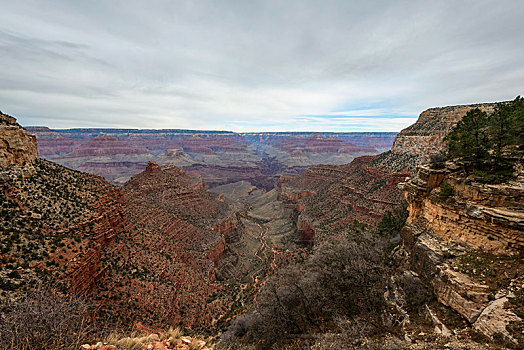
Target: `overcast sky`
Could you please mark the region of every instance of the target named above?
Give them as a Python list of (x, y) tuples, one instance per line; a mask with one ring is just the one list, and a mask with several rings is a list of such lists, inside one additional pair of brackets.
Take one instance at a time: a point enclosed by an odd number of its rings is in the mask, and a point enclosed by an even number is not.
[(45, 125), (53, 128), (96, 127), (174, 128), (246, 131), (398, 131), (414, 122), (421, 111), (429, 107), (506, 100), (524, 93), (524, 1), (461, 1), (457, 0), (407, 1), (327, 1), (262, 1), (90, 0), (34, 1), (0, 1), (0, 110), (17, 117), (22, 125)]

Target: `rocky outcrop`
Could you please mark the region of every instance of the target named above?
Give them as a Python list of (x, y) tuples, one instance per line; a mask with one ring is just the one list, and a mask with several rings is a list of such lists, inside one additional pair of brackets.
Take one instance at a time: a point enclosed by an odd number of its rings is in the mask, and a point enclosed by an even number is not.
[(500, 336), (510, 343), (516, 344), (522, 341), (510, 325), (522, 321), (517, 315), (519, 306), (511, 302), (519, 293), (523, 293), (522, 277), (524, 272), (521, 255), (524, 247), (524, 232), (522, 224), (524, 184), (518, 180), (496, 185), (480, 184), (469, 178), (452, 162), (442, 169), (432, 169), (427, 166), (419, 166), (414, 177), (401, 187), (405, 189), (410, 215), (401, 233), (402, 243), (397, 253), (408, 257), (406, 268), (411, 269), (427, 283), (439, 302), (449, 307), (463, 317), (471, 327), (490, 337)]
[[(410, 214), (408, 223), (424, 220), (428, 229), (441, 238), (464, 243), (473, 248), (500, 255), (515, 255), (524, 249), (524, 212), (523, 208), (524, 192), (524, 183), (518, 181), (501, 184), (481, 184), (468, 179), (452, 164), (444, 169), (435, 170), (427, 166), (420, 166), (414, 178), (405, 185)], [(447, 186), (450, 195), (444, 196), (441, 192), (441, 186)]]
[(372, 228), (380, 220), (385, 212), (398, 205), (402, 197), (402, 191), (396, 186), (409, 175), (405, 173), (389, 173), (371, 166), (374, 157), (359, 157), (349, 164), (337, 166), (318, 166), (309, 169), (299, 176), (282, 178), (279, 184), (281, 195), (287, 201), (295, 204), (298, 215), (299, 234), (307, 241), (312, 242), (317, 239), (325, 232), (330, 232), (352, 224), (356, 221)]
[(377, 165), (384, 167), (389, 167), (398, 170), (405, 169), (409, 171), (413, 171), (417, 165), (428, 163), (431, 155), (440, 153), (445, 150), (444, 138), (470, 109), (478, 108), (490, 114), (495, 110), (497, 103), (484, 103), (482, 104), (462, 105), (434, 108), (427, 109), (421, 113), (416, 123), (403, 130), (396, 136), (390, 151), (392, 157), (384, 157), (377, 159)]
[(36, 138), (30, 134), (16, 122), (16, 119), (0, 112), (0, 169), (13, 165), (23, 166), (24, 165), (33, 163), (38, 157)]

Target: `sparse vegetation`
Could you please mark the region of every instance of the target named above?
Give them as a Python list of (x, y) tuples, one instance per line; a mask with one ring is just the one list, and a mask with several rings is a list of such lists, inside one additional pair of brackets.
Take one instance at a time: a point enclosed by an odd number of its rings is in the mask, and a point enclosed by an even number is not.
[(385, 327), (384, 320), (381, 316), (386, 307), (383, 291), (385, 281), (383, 277), (387, 269), (385, 262), (385, 242), (373, 235), (353, 228), (336, 238), (319, 244), (304, 264), (297, 265), (293, 264), (282, 269), (269, 279), (257, 298), (257, 305), (253, 312), (237, 318), (232, 327), (224, 337), (224, 343), (242, 340), (264, 347), (270, 346), (278, 340), (298, 334), (304, 334), (310, 332), (324, 332), (333, 327), (337, 318), (343, 317), (357, 323), (364, 316), (370, 332), (382, 332)]
[(0, 348), (19, 350), (42, 349), (54, 350), (71, 349), (77, 350), (84, 340), (88, 338), (91, 330), (88, 320), (90, 309), (86, 303), (72, 296), (64, 297), (51, 292), (46, 288), (42, 287), (19, 299), (3, 301), (0, 307)]
[(378, 224), (377, 228), (377, 232), (381, 235), (393, 237), (399, 234), (407, 219), (409, 215), (407, 208), (407, 203), (404, 199), (392, 210), (386, 212), (381, 220)]
[(441, 200), (445, 200), (451, 197), (455, 194), (455, 192), (453, 188), (450, 184), (446, 183), (445, 183), (440, 186), (439, 197)]

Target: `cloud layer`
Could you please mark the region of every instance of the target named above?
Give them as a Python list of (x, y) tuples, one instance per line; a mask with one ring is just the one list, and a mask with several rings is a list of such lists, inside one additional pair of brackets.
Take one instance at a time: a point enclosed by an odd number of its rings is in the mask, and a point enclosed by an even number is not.
[(19, 0), (0, 3), (0, 109), (18, 117), (22, 125), (45, 125), (55, 128), (82, 127), (113, 127), (215, 129), (241, 131), (316, 130), (321, 131), (397, 131), (412, 123), (420, 112), (427, 107), (511, 99), (524, 92), (524, 4), (519, 1), (345, 1), (168, 1), (142, 0), (108, 1), (37, 1)]

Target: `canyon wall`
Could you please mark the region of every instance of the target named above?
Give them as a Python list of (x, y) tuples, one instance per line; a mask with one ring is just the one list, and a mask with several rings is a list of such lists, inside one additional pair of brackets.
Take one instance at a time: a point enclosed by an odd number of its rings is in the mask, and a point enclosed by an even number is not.
[(414, 177), (404, 185), (410, 213), (407, 223), (401, 232), (402, 243), (397, 252), (401, 260), (405, 259), (403, 269), (412, 271), (426, 283), (439, 301), (461, 315), (471, 328), (491, 338), (497, 337), (512, 346), (524, 343), (524, 337), (517, 331), (523, 324), (521, 317), (524, 307), (517, 302), (524, 294), (524, 263), (522, 256), (524, 249), (524, 182), (521, 174), (513, 180), (500, 184), (483, 184), (476, 182), (453, 163), (449, 162), (443, 169), (432, 169), (427, 166), (419, 166)]
[[(513, 157), (515, 176), (501, 184), (479, 183), (473, 174), (465, 172), (461, 166), (451, 161), (433, 168), (428, 164), (429, 156), (445, 149), (444, 138), (458, 121), (472, 108), (479, 108), (491, 114), (498, 104), (481, 104), (477, 105), (433, 108), (422, 113), (417, 123), (399, 133), (391, 150), (377, 157), (373, 164), (383, 169), (411, 169), (414, 176), (399, 185), (405, 192), (409, 213), (408, 221), (401, 232), (401, 242), (393, 255), (400, 272), (391, 281), (397, 281), (410, 276), (429, 289), (439, 303), (445, 305), (463, 318), (463, 333), (472, 334), (477, 332), (511, 347), (524, 345), (524, 338), (519, 330), (524, 324), (522, 318), (524, 307), (519, 301), (524, 293), (524, 261), (521, 256), (524, 249), (524, 186), (521, 155)], [(439, 335), (450, 334), (448, 330), (458, 326), (437, 305), (427, 306)]]
[[(405, 187), (410, 213), (408, 224), (420, 222), (424, 222), (426, 228), (443, 240), (451, 240), (463, 243), (474, 249), (479, 249), (486, 252), (499, 255), (515, 255), (524, 249), (524, 184), (518, 181), (499, 184), (482, 184), (466, 178), (458, 166), (451, 164), (443, 169), (432, 169), (427, 166), (421, 166), (417, 169), (416, 176), (409, 181)], [(447, 197), (440, 194), (441, 186), (448, 186), (448, 191), (453, 194)]]
[(282, 177), (279, 185), (282, 196), (289, 202), (296, 203), (296, 210), (298, 214), (298, 223), (299, 231), (307, 240), (312, 242), (323, 235), (331, 233), (358, 222), (373, 229), (385, 212), (397, 206), (402, 198), (402, 191), (396, 186), (410, 174), (404, 173), (388, 172), (372, 166), (373, 156), (358, 158), (346, 165), (317, 166), (306, 170), (303, 174), (293, 177)]
[(162, 130), (114, 129), (83, 129), (51, 130), (45, 127), (28, 127), (28, 130), (37, 136), (40, 155), (45, 158), (74, 169), (103, 175), (112, 184), (122, 185), (132, 176), (141, 172), (150, 160), (162, 165), (173, 165), (184, 168), (190, 174), (199, 174), (210, 187), (244, 180), (268, 190), (274, 187), (280, 174), (285, 173), (298, 173), (311, 166), (319, 164), (346, 164), (359, 155), (375, 154), (390, 147), (395, 133), (249, 133), (239, 134), (221, 131)]
[(414, 171), (416, 165), (428, 163), (431, 155), (437, 154), (445, 150), (444, 138), (467, 113), (471, 109), (477, 108), (490, 114), (495, 110), (497, 103), (481, 103), (483, 104), (462, 105), (432, 108), (426, 110), (421, 113), (416, 123), (403, 130), (396, 136), (390, 151), (382, 154), (375, 160), (374, 165), (379, 167), (393, 169), (398, 171), (403, 170)]
[(23, 165), (34, 162), (38, 157), (36, 137), (30, 134), (16, 122), (16, 119), (10, 116), (0, 112), (0, 169), (5, 168), (11, 165)]

